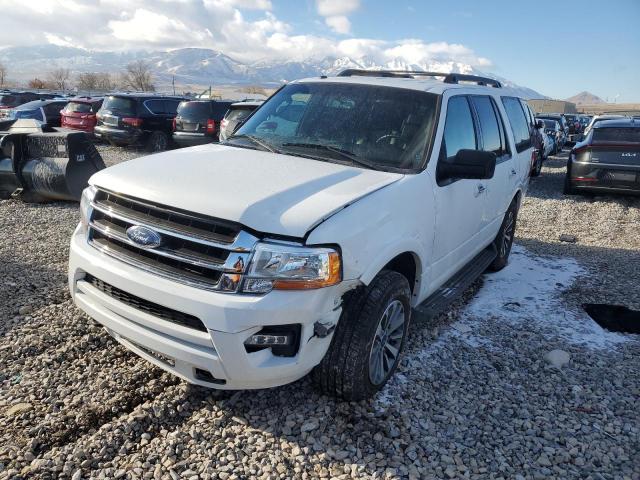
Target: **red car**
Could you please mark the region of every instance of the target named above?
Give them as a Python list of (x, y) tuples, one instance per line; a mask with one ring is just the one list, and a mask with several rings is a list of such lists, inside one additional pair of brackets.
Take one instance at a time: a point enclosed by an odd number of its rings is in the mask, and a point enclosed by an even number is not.
[(60, 126), (64, 127), (84, 131), (88, 133), (93, 133), (96, 122), (96, 114), (102, 105), (103, 101), (103, 97), (76, 97), (71, 100), (61, 112), (62, 117)]

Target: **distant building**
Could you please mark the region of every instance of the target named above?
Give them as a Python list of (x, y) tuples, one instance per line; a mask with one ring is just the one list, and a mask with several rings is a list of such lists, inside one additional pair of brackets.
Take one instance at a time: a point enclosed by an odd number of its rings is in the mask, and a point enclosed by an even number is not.
[(576, 104), (567, 101), (547, 99), (532, 99), (527, 101), (529, 105), (536, 114), (541, 113), (577, 113)]

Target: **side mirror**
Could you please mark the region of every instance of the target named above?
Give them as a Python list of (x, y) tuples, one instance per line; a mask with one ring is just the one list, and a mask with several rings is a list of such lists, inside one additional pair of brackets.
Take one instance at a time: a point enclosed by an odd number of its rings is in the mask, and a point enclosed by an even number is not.
[(493, 177), (496, 163), (496, 154), (493, 152), (467, 149), (463, 149), (458, 151), (452, 162), (439, 162), (437, 175), (441, 179), (488, 179)]

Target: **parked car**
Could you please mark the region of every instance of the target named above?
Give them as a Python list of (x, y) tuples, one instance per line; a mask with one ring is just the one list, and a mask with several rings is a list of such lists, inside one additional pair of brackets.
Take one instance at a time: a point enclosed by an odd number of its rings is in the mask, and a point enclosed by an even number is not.
[(265, 388), (292, 382), (312, 371), (316, 385), (326, 393), (350, 400), (364, 399), (382, 388), (399, 363), (413, 307), (429, 315), (441, 311), (487, 269), (500, 270), (507, 265), (519, 208), (526, 191), (534, 148), (524, 100), (494, 79), (458, 74), (438, 74), (444, 81), (434, 79), (432, 73), (348, 70), (333, 78), (320, 77), (290, 82), (271, 97), (222, 145), (213, 144), (140, 158), (94, 174), (81, 202), (81, 222), (71, 238), (69, 286), (76, 304), (100, 323), (123, 345), (149, 361), (192, 383), (219, 389)]
[(640, 194), (640, 121), (630, 118), (597, 121), (593, 126), (586, 139), (572, 148), (568, 161), (564, 187), (564, 194), (574, 194), (582, 192), (627, 193)]
[(552, 156), (555, 145), (555, 138), (552, 139), (546, 130), (546, 124), (544, 120), (540, 119), (536, 119), (536, 128), (542, 137), (542, 141), (541, 156), (543, 160), (547, 159), (550, 154)]
[(179, 103), (185, 99), (181, 97), (166, 96), (149, 93), (120, 93), (106, 96), (97, 116), (97, 123), (94, 129), (94, 135), (114, 145), (121, 146), (141, 146), (150, 152), (159, 152), (167, 149), (170, 145), (173, 127), (173, 122)]
[(32, 119), (37, 120), (47, 126), (52, 127), (61, 127), (61, 111), (67, 104), (69, 100), (63, 99), (54, 99), (48, 100), (36, 100), (16, 107), (11, 110), (7, 118), (14, 120), (23, 119)]
[(551, 155), (556, 155), (560, 150), (559, 146), (561, 143), (562, 134), (559, 122), (557, 120), (547, 119), (537, 117), (538, 120), (544, 122), (544, 130), (548, 138), (552, 144), (552, 148)]
[(64, 109), (61, 112), (62, 117), (61, 122), (61, 126), (67, 128), (84, 131), (92, 134), (97, 121), (96, 115), (103, 103), (103, 97), (76, 97), (71, 99)]
[(584, 130), (581, 136), (580, 141), (582, 141), (587, 138), (590, 132), (597, 123), (604, 121), (617, 119), (621, 119), (626, 118), (622, 115), (614, 114), (607, 114), (605, 115), (597, 115), (593, 116), (590, 122)]
[(569, 131), (569, 127), (564, 115), (565, 114), (539, 114), (537, 118), (543, 119), (547, 119), (554, 120), (558, 122), (560, 127), (560, 136), (559, 141), (557, 144), (558, 152), (562, 151), (565, 145), (568, 141)]
[(23, 104), (37, 100), (41, 98), (38, 94), (33, 92), (13, 91), (7, 90), (0, 92), (0, 118), (5, 118), (10, 117), (11, 110)]
[(226, 113), (221, 123), (220, 140), (223, 141), (227, 139), (233, 132), (235, 130), (239, 123), (243, 122), (247, 117), (263, 103), (263, 101), (245, 101), (243, 102), (237, 102), (232, 104)]
[(174, 120), (173, 135), (173, 139), (176, 144), (180, 146), (188, 146), (197, 145), (219, 141), (219, 136), (221, 128), (221, 123), (232, 102), (227, 101), (205, 100), (191, 100), (180, 103), (177, 110), (177, 114)]

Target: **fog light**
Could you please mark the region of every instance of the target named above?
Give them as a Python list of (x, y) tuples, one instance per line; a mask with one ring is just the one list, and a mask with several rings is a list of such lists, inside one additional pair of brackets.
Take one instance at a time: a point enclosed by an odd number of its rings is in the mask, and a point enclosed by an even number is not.
[(250, 336), (244, 343), (248, 345), (262, 346), (283, 345), (287, 345), (291, 343), (291, 338), (287, 335), (273, 335), (258, 334)]
[(270, 326), (264, 328), (247, 338), (244, 343), (247, 353), (251, 353), (266, 349), (270, 349), (274, 356), (292, 357), (296, 355), (300, 346), (301, 324)]

